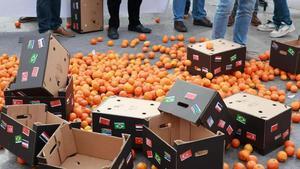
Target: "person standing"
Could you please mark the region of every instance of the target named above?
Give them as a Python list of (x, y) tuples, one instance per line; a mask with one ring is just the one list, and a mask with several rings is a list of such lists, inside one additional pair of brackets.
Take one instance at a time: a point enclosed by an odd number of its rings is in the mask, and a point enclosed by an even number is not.
[[(257, 0), (238, 0), (237, 14), (236, 18), (236, 22), (234, 26), (233, 35), (233, 41), (239, 44), (244, 45), (246, 44), (248, 31), (251, 21), (254, 8), (256, 1)], [(216, 13), (214, 19), (212, 35), (212, 39), (215, 39), (224, 38), (226, 33), (229, 16), (233, 7), (234, 3), (234, 0), (220, 0), (217, 6)]]
[(287, 0), (274, 0), (274, 10), (273, 21), (269, 21), (266, 23), (258, 26), (258, 28), (256, 28), (260, 31), (269, 32), (271, 32), (269, 37), (276, 38), (282, 37), (290, 33), (295, 31), (295, 27), (292, 21), (290, 16), (290, 12), (288, 7)]
[[(140, 7), (142, 3), (142, 0), (128, 0), (128, 7), (129, 21), (128, 30), (131, 31), (141, 33), (151, 33), (152, 30), (143, 26), (140, 21)], [(107, 0), (107, 3), (110, 16), (109, 23), (108, 33), (108, 37), (111, 39), (119, 39), (119, 36), (118, 29), (120, 25), (119, 13), (120, 9), (121, 0)]]
[(60, 17), (61, 4), (61, 0), (37, 0), (37, 17), (39, 29), (39, 33), (43, 33), (50, 32), (54, 34), (55, 35), (67, 37), (74, 37), (75, 35), (74, 33), (66, 31), (62, 26), (61, 28), (62, 20)]
[[(193, 9), (192, 13), (193, 17), (193, 24), (197, 26), (212, 27), (212, 25), (211, 21), (207, 18), (207, 14), (204, 8), (205, 4), (205, 0), (193, 0)], [(173, 0), (173, 4), (174, 24), (174, 29), (179, 32), (187, 32), (188, 30), (183, 21), (184, 19), (185, 10), (186, 6), (186, 0)]]

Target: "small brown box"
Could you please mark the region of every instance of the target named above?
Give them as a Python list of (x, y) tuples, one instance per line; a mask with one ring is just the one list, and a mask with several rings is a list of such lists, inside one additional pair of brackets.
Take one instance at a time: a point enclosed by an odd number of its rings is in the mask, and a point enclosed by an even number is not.
[(72, 30), (78, 33), (85, 33), (90, 32), (99, 31), (103, 30), (104, 25), (103, 4), (103, 0), (71, 0), (71, 18), (72, 24), (71, 26)]
[(256, 150), (260, 153), (264, 155), (270, 152), (283, 145), (285, 141), (289, 139), (290, 134), (291, 120), (291, 108), (283, 104), (276, 102), (263, 98), (245, 93), (239, 93), (229, 97), (224, 100), (230, 112), (236, 121), (237, 125), (236, 137), (240, 139), (241, 142), (245, 144), (249, 143), (253, 145)]
[[(188, 67), (188, 71), (193, 75), (200, 75), (205, 76), (209, 72), (213, 73), (214, 76), (231, 73), (235, 71), (243, 71), (245, 65), (246, 53), (246, 47), (224, 39), (219, 39), (200, 43), (192, 44), (188, 45), (187, 52), (187, 58), (192, 61), (192, 65)], [(207, 43), (212, 43), (214, 47), (213, 49), (207, 49), (206, 46)]]
[(276, 68), (278, 68), (287, 72), (294, 74), (299, 74), (300, 72), (300, 39), (298, 40), (296, 40), (284, 42), (272, 41), (271, 50), (270, 65)]

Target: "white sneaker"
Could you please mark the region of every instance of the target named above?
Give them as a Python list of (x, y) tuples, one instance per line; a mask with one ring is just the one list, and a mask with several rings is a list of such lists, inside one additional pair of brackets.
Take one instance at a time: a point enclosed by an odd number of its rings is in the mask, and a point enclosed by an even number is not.
[(264, 24), (259, 25), (257, 28), (259, 31), (267, 32), (271, 32), (276, 29), (276, 26), (272, 21), (268, 20), (268, 22)]
[(294, 24), (290, 25), (283, 24), (285, 25), (281, 25), (278, 29), (276, 29), (270, 33), (270, 36), (273, 38), (277, 38), (282, 37), (290, 33), (295, 31), (295, 27)]

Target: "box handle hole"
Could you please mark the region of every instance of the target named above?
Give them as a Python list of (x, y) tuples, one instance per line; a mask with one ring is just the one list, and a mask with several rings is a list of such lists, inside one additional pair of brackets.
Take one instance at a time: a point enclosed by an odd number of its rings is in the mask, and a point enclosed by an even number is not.
[(177, 105), (182, 107), (185, 108), (189, 107), (189, 105), (185, 103), (181, 102), (178, 102)]
[(159, 128), (162, 129), (169, 128), (173, 125), (170, 123), (167, 123), (159, 125)]
[(195, 152), (195, 157), (200, 157), (208, 155), (208, 150), (203, 150)]

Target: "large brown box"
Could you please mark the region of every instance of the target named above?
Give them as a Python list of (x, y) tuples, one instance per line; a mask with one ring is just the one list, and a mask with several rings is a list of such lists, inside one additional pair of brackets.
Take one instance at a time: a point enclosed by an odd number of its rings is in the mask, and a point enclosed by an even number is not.
[[(188, 45), (187, 50), (187, 58), (192, 61), (191, 67), (190, 65), (187, 70), (193, 75), (200, 75), (205, 76), (209, 72), (213, 73), (214, 76), (225, 74), (229, 74), (236, 71), (242, 71), (244, 70), (246, 55), (246, 47), (224, 39), (219, 39), (206, 42), (193, 44)], [(206, 43), (213, 43), (214, 47), (212, 50), (206, 49)]]
[(300, 36), (298, 40), (296, 40), (284, 42), (275, 41), (275, 40), (272, 41), (271, 50), (270, 65), (276, 68), (278, 68), (287, 72), (294, 74), (299, 74), (300, 72)]
[(18, 91), (24, 95), (31, 96), (58, 96), (58, 92), (61, 88), (65, 88), (67, 83), (67, 79), (69, 64), (70, 55), (66, 49), (59, 43), (55, 37), (50, 34), (45, 35), (29, 36), (24, 36), (23, 42), (19, 68), (15, 82), (15, 83), (10, 86), (11, 91)]
[(103, 0), (71, 0), (71, 19), (72, 23), (71, 27), (73, 31), (80, 33), (84, 33), (103, 30), (104, 27)]
[(289, 140), (291, 123), (291, 108), (287, 106), (280, 103), (256, 96), (244, 93), (239, 93), (229, 97), (224, 100), (230, 112), (234, 117), (236, 121), (238, 128), (236, 132), (236, 137), (240, 139), (241, 142), (245, 144), (249, 143), (253, 145), (254, 147), (259, 153), (264, 155), (270, 152), (283, 145), (286, 140)]
[(133, 147), (141, 149), (143, 142), (143, 126), (149, 126), (149, 120), (153, 117), (160, 115), (160, 111), (158, 109), (160, 103), (158, 102), (139, 99), (112, 96), (95, 109), (94, 108), (92, 116), (93, 120), (93, 131), (99, 133), (121, 137), (125, 133), (130, 134), (133, 139)]
[(67, 124), (62, 124), (59, 128), (51, 137), (48, 142), (38, 155), (37, 157), (39, 161), (39, 168), (44, 169), (133, 169), (133, 157), (131, 151), (131, 139), (130, 135), (125, 135), (121, 138), (110, 136), (104, 135), (97, 133), (83, 131), (79, 129), (73, 129)]

